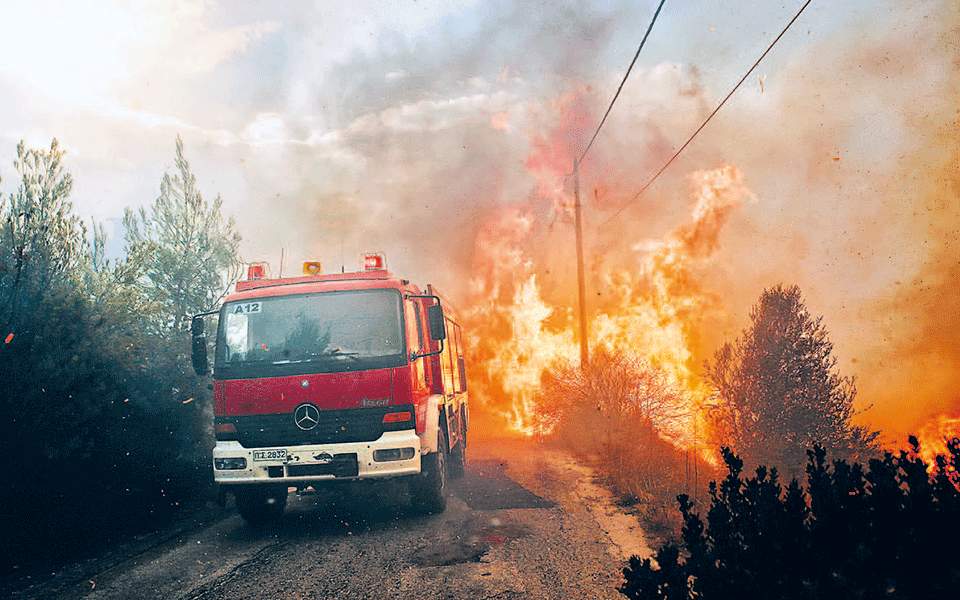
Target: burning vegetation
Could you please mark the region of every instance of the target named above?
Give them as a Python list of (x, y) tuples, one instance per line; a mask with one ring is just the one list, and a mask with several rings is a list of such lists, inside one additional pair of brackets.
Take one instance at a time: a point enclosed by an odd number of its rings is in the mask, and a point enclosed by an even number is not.
[[(902, 144), (917, 151), (869, 180), (880, 215), (905, 216), (892, 202), (912, 207), (912, 216), (896, 224), (880, 216), (869, 224), (851, 212), (844, 182), (855, 156), (829, 147), (821, 134), (801, 134), (790, 148), (803, 156), (805, 188), (770, 186), (784, 164), (744, 150), (735, 153), (746, 160), (685, 173), (686, 195), (663, 192), (646, 200), (671, 216), (667, 219), (642, 206), (618, 218), (605, 220), (636, 187), (634, 175), (624, 172), (621, 159), (601, 154), (585, 195), (593, 213), (587, 232), (587, 328), (595, 362), (587, 369), (579, 369), (573, 255), (571, 167), (598, 104), (593, 88), (577, 87), (540, 107), (527, 132), (529, 192), (482, 212), (473, 249), (468, 307), (472, 365), (478, 380), (472, 391), (496, 419), (487, 431), (562, 439), (589, 422), (568, 398), (579, 397), (603, 419), (643, 423), (656, 437), (620, 432), (650, 448), (664, 442), (677, 452), (672, 471), (685, 470), (692, 454), (700, 469), (719, 464), (719, 446), (730, 443), (751, 464), (775, 464), (790, 474), (802, 469), (805, 450), (819, 442), (838, 458), (861, 460), (903, 445), (908, 432), (919, 433), (928, 464), (956, 430), (957, 376), (956, 348), (932, 321), (960, 313), (949, 287), (957, 278), (956, 230), (960, 223), (957, 134), (939, 100), (916, 110), (903, 104), (903, 117), (915, 125), (914, 138)], [(875, 39), (855, 48), (834, 40), (822, 46), (843, 57), (837, 66), (853, 86), (866, 86), (885, 70), (878, 56), (891, 57), (900, 41)], [(635, 123), (641, 140), (652, 140), (637, 159), (670, 151), (659, 130), (642, 116)], [(764, 230), (753, 206), (794, 216), (782, 235)], [(631, 410), (612, 409), (622, 393), (601, 387), (610, 369), (619, 369)], [(695, 72), (680, 75), (676, 100), (701, 97), (703, 91)], [(673, 416), (668, 421), (643, 419), (641, 405), (661, 401)], [(579, 441), (601, 456), (616, 456), (617, 449), (599, 435)], [(811, 270), (818, 264), (832, 265), (849, 279), (831, 284)], [(793, 309), (757, 320), (776, 295)], [(836, 139), (854, 134), (850, 124), (825, 116)], [(499, 112), (490, 126), (516, 134), (520, 126)], [(878, 265), (879, 242), (910, 245), (903, 252), (889, 248), (887, 264)], [(797, 102), (768, 89), (778, 110), (797, 110)], [(619, 151), (636, 150), (647, 142), (623, 141), (615, 132), (611, 142)], [(785, 147), (781, 140), (764, 134), (764, 145), (782, 159)], [(789, 196), (789, 200), (757, 194), (750, 180)], [(806, 195), (836, 194), (837, 209), (825, 215), (822, 199)], [(930, 41), (930, 55), (948, 59), (941, 39)], [(899, 53), (894, 66), (916, 65), (921, 57)], [(950, 96), (949, 78), (933, 78), (930, 85)], [(637, 213), (658, 223), (663, 235), (652, 235)], [(862, 202), (867, 198), (859, 188), (848, 196)], [(850, 102), (829, 92), (838, 108)], [(637, 486), (625, 482), (621, 490), (633, 495)], [(910, 241), (887, 239), (899, 230)], [(740, 138), (730, 135), (725, 143), (736, 147)], [(654, 391), (645, 385), (654, 379), (662, 384)], [(723, 133), (739, 134), (738, 122)], [(896, 272), (917, 273), (912, 281)], [(787, 83), (788, 93), (803, 94)], [(597, 423), (595, 433), (611, 426)]]
[[(737, 168), (727, 166), (713, 170), (696, 172), (689, 178), (694, 205), (688, 220), (659, 240), (635, 240), (631, 245), (641, 258), (628, 266), (594, 267), (594, 279), (605, 282), (605, 297), (593, 303), (590, 319), (590, 346), (608, 353), (623, 352), (641, 357), (675, 391), (687, 417), (684, 425), (673, 424), (663, 435), (680, 446), (693, 445), (702, 406), (710, 392), (698, 376), (692, 347), (701, 314), (715, 307), (717, 299), (700, 286), (692, 270), (709, 261), (717, 246), (719, 235), (731, 211), (752, 198)], [(544, 419), (537, 400), (544, 374), (555, 367), (563, 368), (578, 357), (577, 341), (573, 337), (573, 312), (567, 303), (550, 304), (538, 283), (536, 263), (526, 246), (534, 228), (535, 207), (506, 209), (478, 235), (476, 275), (472, 281), (473, 307), (471, 316), (476, 364), (485, 374), (482, 394), (492, 409), (503, 416), (511, 430), (528, 435), (551, 432), (554, 425)], [(569, 283), (569, 269), (559, 269), (552, 276)], [(548, 217), (562, 218), (565, 204), (561, 204)], [(550, 189), (561, 186), (562, 173), (556, 173), (558, 184), (539, 187)]]
[[(789, 201), (756, 194), (747, 174), (759, 179), (765, 190), (776, 177), (767, 158), (740, 152), (753, 160), (686, 172), (686, 194), (647, 198), (672, 217), (668, 220), (643, 206), (612, 221), (604, 221), (635, 186), (616, 159), (601, 154), (585, 195), (594, 214), (587, 235), (589, 346), (595, 351), (633, 356), (669, 382), (683, 406), (683, 417), (657, 430), (660, 439), (715, 463), (720, 443), (730, 443), (729, 418), (724, 425), (717, 419), (730, 405), (705, 363), (745, 325), (752, 302), (780, 283), (788, 290), (798, 283), (805, 294), (801, 311), (817, 326), (804, 333), (820, 340), (819, 357), (836, 409), (821, 408), (836, 423), (822, 430), (815, 427), (795, 446), (791, 463), (801, 465), (804, 446), (819, 441), (843, 457), (868, 456), (878, 445), (900, 448), (909, 432), (932, 431), (950, 420), (960, 399), (956, 345), (949, 342), (960, 308), (949, 288), (958, 278), (956, 233), (960, 220), (957, 129), (938, 100), (917, 111), (904, 105), (904, 118), (915, 125), (914, 138), (903, 143), (917, 151), (871, 179), (879, 212), (892, 218), (908, 209), (913, 215), (896, 224), (882, 216), (869, 223), (854, 219), (849, 229), (834, 231), (850, 214), (843, 183), (851, 154), (837, 161), (837, 152), (814, 153), (825, 141), (811, 134), (790, 145), (804, 155), (809, 192), (838, 194), (835, 214), (822, 214), (821, 201), (791, 188)], [(541, 107), (529, 131), (525, 165), (532, 188), (517, 201), (501, 203), (482, 213), (473, 249), (468, 299), (473, 365), (481, 382), (472, 390), (501, 421), (488, 427), (527, 436), (551, 434), (559, 426), (546, 383), (578, 364), (572, 247), (570, 170), (596, 102), (595, 89), (580, 87)], [(836, 41), (825, 44), (844, 57), (838, 66), (856, 87), (866, 85), (884, 71), (877, 55), (890, 56), (898, 42), (872, 39), (868, 47), (851, 49)], [(794, 220), (776, 241), (761, 227), (754, 206), (804, 217), (802, 207), (810, 202), (809, 220)], [(677, 98), (703, 94), (694, 72), (677, 84)], [(830, 283), (810, 270), (826, 269), (829, 265), (849, 274), (848, 281)], [(663, 234), (651, 236), (637, 213), (662, 225)], [(640, 132), (658, 140), (661, 132), (640, 118)], [(852, 134), (849, 124), (836, 121), (832, 132), (839, 138)], [(896, 68), (918, 63), (919, 56), (898, 54)], [(931, 40), (930, 53), (945, 59), (943, 40)], [(780, 456), (745, 453), (747, 460), (781, 461)], [(936, 78), (930, 84), (949, 96), (949, 80)], [(833, 444), (824, 438), (831, 427), (844, 433)], [(783, 109), (796, 103), (779, 95), (773, 101)], [(783, 149), (780, 140), (764, 137), (775, 153)], [(640, 147), (613, 137), (617, 149)], [(890, 260), (878, 266), (881, 241)], [(647, 148), (660, 156), (669, 145)], [(891, 210), (894, 201), (913, 208)], [(907, 239), (888, 240), (895, 230)], [(936, 327), (936, 319), (947, 319), (949, 326)], [(498, 131), (506, 117), (498, 113)]]
[[(939, 415), (920, 428), (916, 436), (919, 445), (918, 452), (919, 456), (924, 462), (932, 467), (936, 464), (937, 456), (949, 456), (949, 441), (960, 437), (960, 417), (952, 417), (945, 415)], [(955, 470), (956, 465), (950, 464), (947, 468)]]
[[(690, 211), (685, 221), (658, 240), (615, 240), (630, 246), (632, 259), (624, 263), (609, 259), (594, 261), (591, 278), (604, 293), (590, 298), (589, 341), (597, 360), (587, 369), (579, 369), (572, 308), (566, 303), (550, 303), (538, 281), (538, 273), (569, 285), (571, 268), (557, 271), (538, 269), (535, 254), (551, 250), (531, 246), (538, 214), (546, 219), (565, 220), (569, 201), (564, 190), (563, 151), (540, 140), (533, 144), (533, 155), (526, 161), (537, 177), (537, 194), (526, 206), (512, 207), (497, 214), (478, 236), (476, 277), (472, 280), (471, 324), (475, 367), (483, 371), (481, 395), (493, 412), (499, 414), (512, 432), (527, 435), (552, 434), (567, 415), (572, 418), (577, 397), (602, 413), (644, 420), (660, 439), (715, 464), (717, 442), (723, 441), (709, 412), (718, 408), (717, 382), (706, 382), (696, 349), (705, 315), (722, 308), (721, 299), (704, 285), (699, 273), (709, 265), (719, 247), (721, 231), (738, 208), (757, 199), (745, 184), (742, 172), (731, 165), (693, 173), (688, 177)], [(841, 420), (846, 427), (855, 390), (851, 388)], [(826, 356), (818, 357), (836, 364), (827, 341)], [(610, 254), (619, 255), (611, 240), (604, 241)], [(607, 381), (610, 370), (619, 373), (617, 382)], [(537, 200), (550, 204), (548, 209), (538, 211)], [(564, 292), (562, 285), (553, 287), (553, 295)], [(603, 381), (614, 387), (604, 390)]]
[[(497, 63), (493, 77), (475, 75), (506, 18), (481, 24), (478, 44), (446, 48), (437, 73), (423, 73), (420, 47), (409, 49), (409, 81), (437, 81), (429, 93), (410, 86), (385, 106), (352, 100), (347, 120), (326, 131), (286, 126), (280, 115), (268, 115), (284, 134), (267, 145), (237, 138), (220, 149), (247, 174), (276, 173), (257, 193), (272, 200), (257, 210), (204, 202), (178, 144), (175, 175), (165, 178), (153, 209), (126, 215), (127, 257), (105, 262), (101, 231), (90, 237), (68, 199), (72, 179), (61, 174), (61, 150), (18, 152), (16, 190), (0, 198), (0, 300), (3, 322), (0, 369), (9, 385), (2, 449), (10, 462), (39, 459), (38, 476), (21, 470), (7, 492), (5, 525), (57, 514), (40, 533), (19, 527), (19, 540), (62, 538), (61, 525), (77, 525), (74, 542), (120, 511), (134, 520), (169, 513), (203, 484), (196, 475), (206, 456), (209, 398), (202, 384), (182, 367), (187, 316), (214, 306), (239, 259), (240, 237), (220, 209), (245, 221), (257, 252), (289, 243), (339, 256), (357, 240), (386, 239), (455, 296), (464, 313), (476, 420), (487, 433), (554, 438), (593, 457), (620, 491), (661, 511), (680, 489), (701, 497), (703, 484), (723, 463), (732, 475), (709, 496), (719, 513), (749, 489), (791, 514), (778, 524), (815, 537), (795, 487), (783, 490), (766, 471), (743, 483), (740, 463), (777, 465), (783, 473), (799, 473), (811, 444), (825, 444), (836, 459), (865, 461), (901, 444), (909, 431), (920, 437), (912, 455), (889, 455), (869, 464), (867, 476), (924, 489), (915, 454), (938, 482), (956, 481), (956, 447), (947, 442), (960, 433), (960, 294), (960, 149), (956, 46), (960, 9), (948, 3), (897, 3), (897, 14), (859, 31), (816, 38), (801, 56), (785, 57), (745, 102), (747, 108), (710, 125), (713, 141), (703, 138), (642, 203), (615, 213), (711, 104), (699, 67), (665, 62), (639, 72), (583, 173), (587, 221), (587, 326), (592, 359), (585, 369), (578, 364), (570, 169), (603, 103), (589, 53), (538, 51), (540, 72)], [(344, 98), (386, 98), (374, 61), (343, 65), (325, 86)], [(868, 494), (857, 467), (828, 467), (816, 453), (807, 468), (859, 499)], [(505, 62), (557, 28), (539, 14), (537, 31), (497, 57)], [(580, 38), (603, 39), (615, 18), (569, 20), (581, 24)], [(88, 467), (95, 477), (66, 477), (56, 465), (66, 457)], [(695, 534), (699, 524), (685, 504), (683, 523)], [(80, 426), (61, 432), (56, 423), (73, 421), (80, 406)], [(560, 75), (536, 86), (529, 82), (550, 70)], [(175, 225), (185, 223), (198, 239), (185, 238)], [(790, 552), (812, 554), (808, 538)], [(104, 505), (98, 483), (117, 500)], [(936, 471), (936, 454), (954, 456)], [(718, 452), (727, 443), (741, 458)], [(150, 471), (129, 468), (135, 458)], [(63, 511), (63, 496), (76, 499)]]

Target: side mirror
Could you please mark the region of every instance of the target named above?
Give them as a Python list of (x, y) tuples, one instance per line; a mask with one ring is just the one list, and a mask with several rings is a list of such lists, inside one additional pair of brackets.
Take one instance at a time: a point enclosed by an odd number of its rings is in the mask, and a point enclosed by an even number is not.
[(439, 304), (435, 304), (428, 307), (428, 323), (430, 336), (432, 340), (443, 340), (446, 338), (445, 321), (442, 309)]
[(205, 324), (202, 316), (195, 316), (191, 323), (192, 347), (192, 365), (197, 375), (207, 375), (209, 370), (209, 365), (207, 353), (207, 342), (205, 334)]
[(429, 334), (432, 341), (440, 341), (439, 349), (431, 352), (412, 353), (410, 358), (411, 362), (417, 359), (440, 355), (444, 350), (444, 346), (443, 342), (446, 338), (445, 321), (440, 299), (438, 296), (430, 294), (428, 295), (419, 295), (411, 294), (404, 297), (408, 299), (421, 298), (433, 300), (435, 303), (427, 307), (427, 317)]
[(205, 322), (203, 316), (197, 316), (192, 317), (191, 328), (191, 333), (194, 337), (201, 336), (205, 333)]

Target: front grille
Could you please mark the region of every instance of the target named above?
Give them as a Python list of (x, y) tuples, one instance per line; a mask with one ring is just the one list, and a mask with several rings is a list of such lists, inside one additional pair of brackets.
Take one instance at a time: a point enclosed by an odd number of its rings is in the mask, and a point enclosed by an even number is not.
[(359, 471), (358, 466), (357, 454), (349, 453), (351, 454), (337, 454), (333, 456), (333, 460), (328, 464), (319, 464), (291, 465), (287, 466), (287, 477), (331, 475), (338, 477), (356, 477)]
[[(250, 448), (262, 447), (373, 441), (379, 438), (385, 430), (382, 420), (385, 412), (392, 412), (408, 407), (384, 407), (380, 408), (337, 410), (319, 410), (320, 418), (316, 427), (307, 431), (302, 430), (295, 424), (293, 413), (228, 417), (220, 419), (235, 423), (237, 430), (237, 439), (242, 446)], [(411, 422), (407, 427), (413, 427)]]

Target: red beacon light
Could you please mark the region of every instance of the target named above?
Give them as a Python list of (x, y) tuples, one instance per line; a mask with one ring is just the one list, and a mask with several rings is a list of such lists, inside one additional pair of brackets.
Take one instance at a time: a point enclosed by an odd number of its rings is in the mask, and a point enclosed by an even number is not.
[(268, 265), (264, 262), (257, 262), (248, 264), (247, 276), (247, 280), (259, 280), (268, 278)]
[(364, 271), (386, 270), (385, 255), (381, 251), (380, 253), (367, 253), (362, 256), (362, 267)]

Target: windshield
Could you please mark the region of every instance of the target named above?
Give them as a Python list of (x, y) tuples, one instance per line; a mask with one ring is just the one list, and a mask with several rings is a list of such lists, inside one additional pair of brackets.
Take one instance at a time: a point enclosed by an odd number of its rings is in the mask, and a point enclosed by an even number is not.
[(315, 372), (326, 372), (387, 367), (403, 364), (404, 346), (401, 324), (401, 299), (398, 292), (390, 290), (363, 290), (277, 297), (228, 303), (224, 304), (218, 338), (216, 367), (226, 377), (250, 377)]

